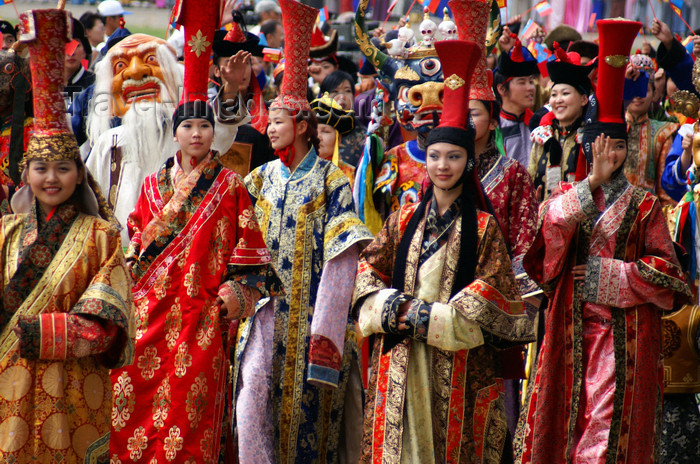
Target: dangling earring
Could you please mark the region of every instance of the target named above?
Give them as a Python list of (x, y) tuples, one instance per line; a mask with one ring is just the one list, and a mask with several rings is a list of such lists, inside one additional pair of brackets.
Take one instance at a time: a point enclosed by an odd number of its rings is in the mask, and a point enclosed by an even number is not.
[(466, 166), (466, 172), (470, 172), (473, 170), (475, 163), (474, 159), (469, 159)]

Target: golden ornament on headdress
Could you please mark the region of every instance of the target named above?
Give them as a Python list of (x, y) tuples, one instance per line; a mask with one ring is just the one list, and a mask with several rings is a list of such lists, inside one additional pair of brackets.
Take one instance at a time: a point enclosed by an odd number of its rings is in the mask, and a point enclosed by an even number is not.
[(610, 55), (605, 57), (605, 62), (609, 65), (615, 68), (621, 68), (627, 65), (629, 61), (629, 57), (624, 55)]
[(48, 162), (57, 161), (72, 160), (78, 162), (81, 160), (79, 148), (73, 134), (69, 133), (58, 133), (60, 134), (46, 135), (39, 137), (34, 136), (30, 138), (25, 155), (20, 164), (20, 172), (24, 170), (30, 161), (34, 161), (39, 160)]
[(394, 77), (396, 79), (408, 80), (415, 81), (420, 81), (419, 75), (412, 69), (407, 65), (406, 65), (399, 69), (396, 73)]
[(459, 76), (455, 74), (453, 74), (444, 80), (444, 84), (453, 91), (465, 85), (466, 81)]
[(674, 112), (682, 114), (689, 118), (698, 118), (698, 113), (700, 110), (700, 99), (692, 92), (685, 90), (681, 90), (676, 92), (670, 97), (671, 109)]

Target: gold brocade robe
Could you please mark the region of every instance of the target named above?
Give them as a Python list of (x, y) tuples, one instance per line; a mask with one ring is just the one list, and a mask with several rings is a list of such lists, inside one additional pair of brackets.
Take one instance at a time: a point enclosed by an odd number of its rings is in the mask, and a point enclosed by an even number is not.
[[(112, 405), (112, 388), (108, 369), (132, 362), (133, 351), (131, 286), (124, 261), (119, 232), (108, 223), (95, 217), (77, 213), (61, 244), (28, 295), (0, 329), (0, 462), (46, 462), (81, 463), (89, 447), (106, 449)], [(3, 216), (0, 226), (0, 243), (2, 251), (2, 293), (6, 293), (11, 279), (17, 270), (22, 253), (36, 237), (34, 210), (29, 214)], [(21, 342), (11, 329), (22, 322), (23, 333)], [(25, 347), (27, 338), (33, 340), (33, 346)]]
[[(474, 281), (456, 294), (450, 296), (458, 265), (462, 219), (459, 215), (448, 229), (446, 242), (434, 251), (421, 251), (427, 219), (421, 218), (411, 242), (406, 260), (405, 285), (400, 289), (391, 288), (397, 252), (402, 238), (418, 204), (410, 204), (402, 207), (388, 218), (379, 234), (361, 255), (353, 301), (354, 310), (359, 312), (359, 326), (365, 336), (375, 334), (371, 377), (366, 400), (361, 463), (500, 463), (507, 437), (502, 370), (498, 348), (526, 343), (534, 338), (532, 324), (523, 311), (517, 295), (517, 288), (502, 234), (494, 218), (486, 213), (477, 212), (477, 262)], [(427, 308), (429, 324), (423, 337), (404, 338), (385, 353), (388, 337), (384, 325), (397, 294), (416, 299)], [(420, 266), (420, 255), (428, 256)]]

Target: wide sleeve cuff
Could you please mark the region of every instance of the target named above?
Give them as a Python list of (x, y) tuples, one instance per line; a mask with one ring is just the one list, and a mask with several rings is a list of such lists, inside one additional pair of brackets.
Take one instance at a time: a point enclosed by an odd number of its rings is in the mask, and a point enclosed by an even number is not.
[(430, 345), (448, 351), (455, 351), (474, 348), (484, 344), (484, 338), (481, 328), (475, 323), (468, 320), (456, 312), (454, 308), (447, 304), (437, 302), (432, 304), (432, 309), (430, 313), (430, 322), (426, 342)]
[(533, 323), (524, 311), (523, 302), (509, 300), (496, 289), (485, 282), (477, 279), (453, 297), (448, 303), (468, 320), (476, 324), (485, 332), (489, 334), (489, 340), (500, 347), (508, 347), (519, 344), (528, 343), (535, 340)]
[(315, 334), (311, 336), (309, 348), (309, 363), (307, 379), (309, 383), (324, 388), (337, 388), (338, 385), (342, 361), (342, 354), (334, 343), (328, 338), (321, 335)]
[(271, 264), (249, 265), (238, 265), (228, 264), (226, 276), (226, 280), (255, 289), (259, 292), (262, 297), (272, 297), (284, 295), (284, 291), (282, 283)]
[(358, 321), (361, 332), (364, 337), (377, 333), (397, 333), (397, 327), (396, 314), (401, 303), (408, 300), (402, 293), (395, 289), (384, 289), (366, 296), (361, 304)]
[(431, 309), (431, 305), (419, 299), (413, 299), (411, 301), (409, 309), (407, 313), (407, 319), (406, 323), (409, 327), (408, 334), (415, 340), (422, 342), (426, 342), (429, 329)]
[(30, 359), (55, 360), (61, 360), (86, 357), (93, 355), (100, 355), (110, 349), (118, 334), (118, 326), (110, 321), (78, 315), (65, 313), (48, 313), (35, 316), (21, 316), (19, 321), (22, 332), (20, 346), (20, 356)]

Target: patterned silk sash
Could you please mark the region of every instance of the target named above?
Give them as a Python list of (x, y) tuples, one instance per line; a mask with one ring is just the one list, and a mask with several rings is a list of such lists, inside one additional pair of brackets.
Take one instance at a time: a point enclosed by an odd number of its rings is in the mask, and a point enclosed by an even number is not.
[(173, 183), (170, 174), (171, 169), (174, 164), (174, 158), (169, 159), (158, 175), (158, 187), (162, 198), (166, 205), (151, 221), (144, 229), (142, 236), (142, 249), (137, 264), (133, 267), (132, 271), (136, 280), (140, 279), (153, 261), (183, 230), (201, 204), (204, 198), (223, 168), (217, 159), (210, 155), (206, 159), (199, 163), (187, 177), (180, 180), (178, 189), (173, 191), (172, 187)]
[(59, 206), (49, 221), (39, 227), (39, 222), (43, 222), (43, 218), (37, 217), (40, 213), (35, 202), (29, 214), (24, 217), (24, 232), (20, 237), (20, 241), (23, 248), (17, 269), (13, 274), (3, 292), (2, 305), (0, 312), (0, 331), (5, 329), (7, 323), (35, 288), (61, 246), (78, 214), (76, 206), (71, 203), (65, 203)]
[[(62, 277), (66, 270), (72, 269), (86, 247), (89, 236), (88, 232), (92, 224), (93, 217), (81, 214), (74, 219), (71, 226), (63, 238), (61, 245), (52, 256), (41, 276), (32, 279), (34, 284), (26, 290), (27, 296), (9, 318), (0, 330), (0, 359), (7, 354), (18, 340), (12, 329), (17, 323), (20, 315), (34, 315), (41, 314), (46, 306), (51, 303), (56, 287), (63, 281)], [(3, 229), (2, 234), (9, 245), (3, 272), (11, 272), (20, 253), (20, 242), (27, 232), (25, 228), (26, 224), (21, 216), (13, 221), (3, 221), (2, 225)], [(14, 274), (17, 275), (20, 271), (19, 266)]]

